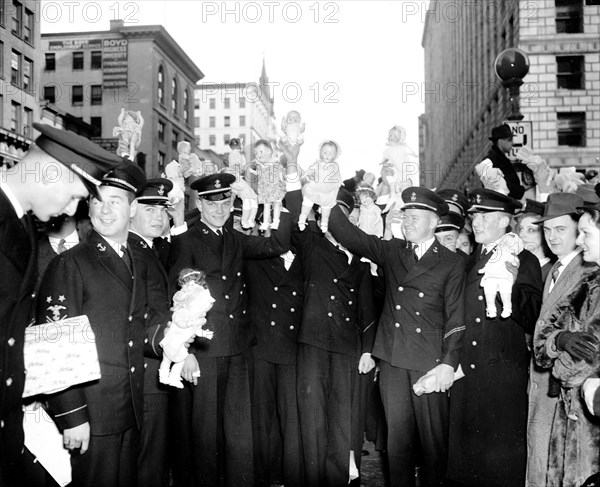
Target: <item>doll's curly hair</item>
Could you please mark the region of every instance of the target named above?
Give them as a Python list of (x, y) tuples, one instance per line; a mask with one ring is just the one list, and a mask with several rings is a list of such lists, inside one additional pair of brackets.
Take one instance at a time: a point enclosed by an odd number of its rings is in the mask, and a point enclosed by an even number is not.
[(205, 272), (198, 270), (189, 268), (185, 268), (180, 271), (178, 278), (178, 284), (182, 287), (186, 284), (193, 282), (204, 287), (206, 275)]

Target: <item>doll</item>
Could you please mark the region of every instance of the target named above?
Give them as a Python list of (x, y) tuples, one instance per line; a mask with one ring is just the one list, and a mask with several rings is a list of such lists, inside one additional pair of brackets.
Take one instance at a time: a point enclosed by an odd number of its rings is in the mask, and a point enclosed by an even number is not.
[(190, 269), (183, 269), (179, 275), (178, 282), (181, 288), (173, 297), (172, 318), (172, 324), (167, 330), (163, 339), (160, 344), (163, 349), (163, 357), (159, 369), (159, 382), (183, 389), (181, 374), (188, 351), (185, 345), (189, 339), (195, 336), (212, 339), (214, 332), (203, 328), (206, 322), (205, 316), (215, 302), (205, 284), (205, 274), (201, 271)]
[(285, 135), (281, 138), (284, 142), (288, 142), (291, 146), (302, 145), (304, 141), (303, 133), (305, 129), (305, 124), (301, 122), (301, 116), (299, 112), (292, 110), (282, 120), (281, 128)]
[(169, 193), (169, 199), (171, 204), (175, 206), (184, 199), (185, 187), (185, 181), (182, 172), (181, 164), (177, 160), (172, 160), (165, 168), (164, 177), (173, 182), (173, 189)]
[(576, 171), (575, 167), (571, 166), (572, 167), (565, 167), (561, 168), (554, 178), (553, 183), (553, 192), (566, 192), (575, 193), (578, 187), (586, 182), (584, 175)]
[(535, 181), (538, 186), (540, 192), (546, 193), (550, 192), (551, 183), (556, 172), (548, 166), (547, 162), (537, 155), (530, 149), (526, 147), (522, 147), (517, 152), (517, 156), (533, 173)]
[(130, 110), (126, 110), (122, 107), (118, 119), (119, 126), (113, 128), (113, 137), (119, 136), (117, 155), (121, 157), (126, 157), (134, 162), (137, 149), (141, 142), (141, 136), (144, 120), (140, 111), (135, 112)]
[(374, 190), (368, 187), (361, 187), (357, 189), (356, 193), (360, 201), (360, 211), (358, 221), (358, 227), (366, 233), (371, 235), (375, 235), (381, 238), (383, 235), (383, 221), (380, 208), (375, 203), (376, 196)]
[(204, 171), (202, 162), (197, 155), (192, 151), (191, 144), (187, 141), (180, 141), (177, 145), (177, 149), (179, 154), (178, 161), (181, 167), (182, 178), (195, 177), (200, 177), (204, 175)]
[(479, 177), (483, 185), (483, 187), (503, 194), (508, 196), (509, 191), (503, 172), (499, 169), (494, 167), (492, 162), (488, 157), (475, 166), (475, 170)]
[(241, 199), (242, 203), (242, 216), (240, 222), (242, 229), (249, 229), (253, 227), (258, 209), (258, 198), (256, 193), (249, 184), (242, 176), (246, 168), (246, 160), (241, 148), (242, 139), (232, 138), (229, 143), (231, 150), (229, 157), (229, 165), (225, 172), (232, 174), (236, 177), (236, 181), (230, 186), (234, 195)]
[(341, 152), (338, 144), (331, 140), (321, 143), (319, 150), (319, 154), (320, 158), (307, 169), (306, 176), (307, 182), (303, 185), (302, 190), (303, 200), (298, 225), (301, 231), (305, 230), (307, 218), (314, 204), (318, 204), (321, 208), (321, 216), (320, 227), (323, 233), (328, 232), (328, 223), (331, 210), (336, 205), (337, 194), (342, 183), (339, 165), (336, 160)]
[[(381, 175), (384, 186), (378, 202), (380, 204), (386, 203), (383, 213), (390, 210), (396, 195), (402, 193), (403, 190), (418, 183), (413, 183), (413, 178), (418, 179), (418, 163), (414, 161), (417, 156), (414, 152), (405, 142), (406, 136), (406, 132), (404, 128), (398, 125), (391, 128), (388, 134), (388, 139), (387, 146), (383, 154), (382, 168)], [(389, 195), (389, 199), (384, 196)]]
[(493, 318), (497, 317), (496, 304), (496, 295), (499, 291), (503, 308), (501, 314), (501, 318), (508, 318), (512, 313), (512, 287), (514, 283), (514, 276), (506, 267), (507, 262), (518, 265), (518, 260), (516, 256), (521, 253), (524, 248), (523, 242), (519, 236), (511, 232), (504, 235), (499, 241), (494, 250), (492, 255), (483, 268), (479, 270), (479, 274), (483, 274), (480, 285), (483, 287), (486, 301), (486, 317)]
[[(277, 159), (273, 157), (273, 150), (271, 144), (264, 139), (260, 139), (255, 143), (256, 169), (258, 180), (258, 203), (264, 205), (263, 216), (263, 222), (260, 227), (261, 230), (273, 229), (277, 229), (279, 225), (282, 206), (282, 201), (286, 193), (286, 184), (284, 172), (284, 168)], [(273, 210), (273, 218), (271, 223), (271, 207)]]

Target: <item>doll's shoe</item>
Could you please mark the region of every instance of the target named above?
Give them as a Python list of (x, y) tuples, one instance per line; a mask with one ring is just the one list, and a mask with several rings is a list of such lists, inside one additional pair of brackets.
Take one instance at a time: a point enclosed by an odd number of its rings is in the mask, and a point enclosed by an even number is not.
[(298, 222), (298, 227), (300, 231), (304, 231), (306, 227), (306, 223)]
[(510, 317), (512, 313), (512, 309), (503, 309), (501, 316), (502, 318), (506, 318)]
[(270, 228), (270, 224), (267, 222), (262, 222), (259, 228), (261, 231), (265, 231), (269, 229)]
[(271, 229), (276, 230), (278, 229), (280, 222), (280, 220), (275, 220), (271, 223), (270, 227)]
[(169, 384), (169, 371), (167, 370), (160, 370), (159, 368), (159, 382), (165, 384)]
[(324, 232), (324, 234), (328, 232), (328, 225), (321, 225), (320, 228), (322, 232), (323, 234)]
[(489, 318), (495, 318), (497, 317), (497, 313), (496, 310), (490, 310), (486, 311), (486, 316)]
[(171, 377), (169, 380), (168, 384), (177, 388), (182, 389), (183, 389), (184, 386), (183, 383), (179, 377)]

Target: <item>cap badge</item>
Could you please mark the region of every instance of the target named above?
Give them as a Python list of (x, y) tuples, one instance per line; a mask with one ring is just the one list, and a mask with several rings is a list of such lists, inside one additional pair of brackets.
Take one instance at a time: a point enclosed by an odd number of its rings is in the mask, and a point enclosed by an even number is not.
[(214, 183), (215, 188), (219, 189), (221, 186), (220, 180), (218, 179), (216, 179)]
[(477, 194), (476, 197), (476, 201), (479, 205), (481, 202), (481, 195)]
[(157, 192), (159, 196), (163, 196), (164, 195), (164, 191), (165, 189), (164, 185), (161, 184), (159, 187)]
[(455, 193), (454, 195), (453, 193), (452, 200), (456, 202), (457, 200), (458, 202), (458, 194)]
[(105, 252), (106, 250), (106, 246), (101, 243), (99, 243), (98, 242), (97, 247), (101, 252)]
[(411, 202), (415, 202), (417, 198), (416, 193), (414, 192), (412, 192), (411, 197)]

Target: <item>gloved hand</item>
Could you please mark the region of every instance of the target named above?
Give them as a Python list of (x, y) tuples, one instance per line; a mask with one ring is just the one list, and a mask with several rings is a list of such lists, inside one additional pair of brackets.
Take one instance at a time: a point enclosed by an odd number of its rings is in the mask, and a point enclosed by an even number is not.
[(578, 361), (585, 360), (589, 363), (591, 363), (596, 352), (599, 344), (600, 343), (596, 336), (588, 332), (572, 332), (566, 331), (558, 334), (555, 341), (557, 348), (570, 354), (573, 359)]

